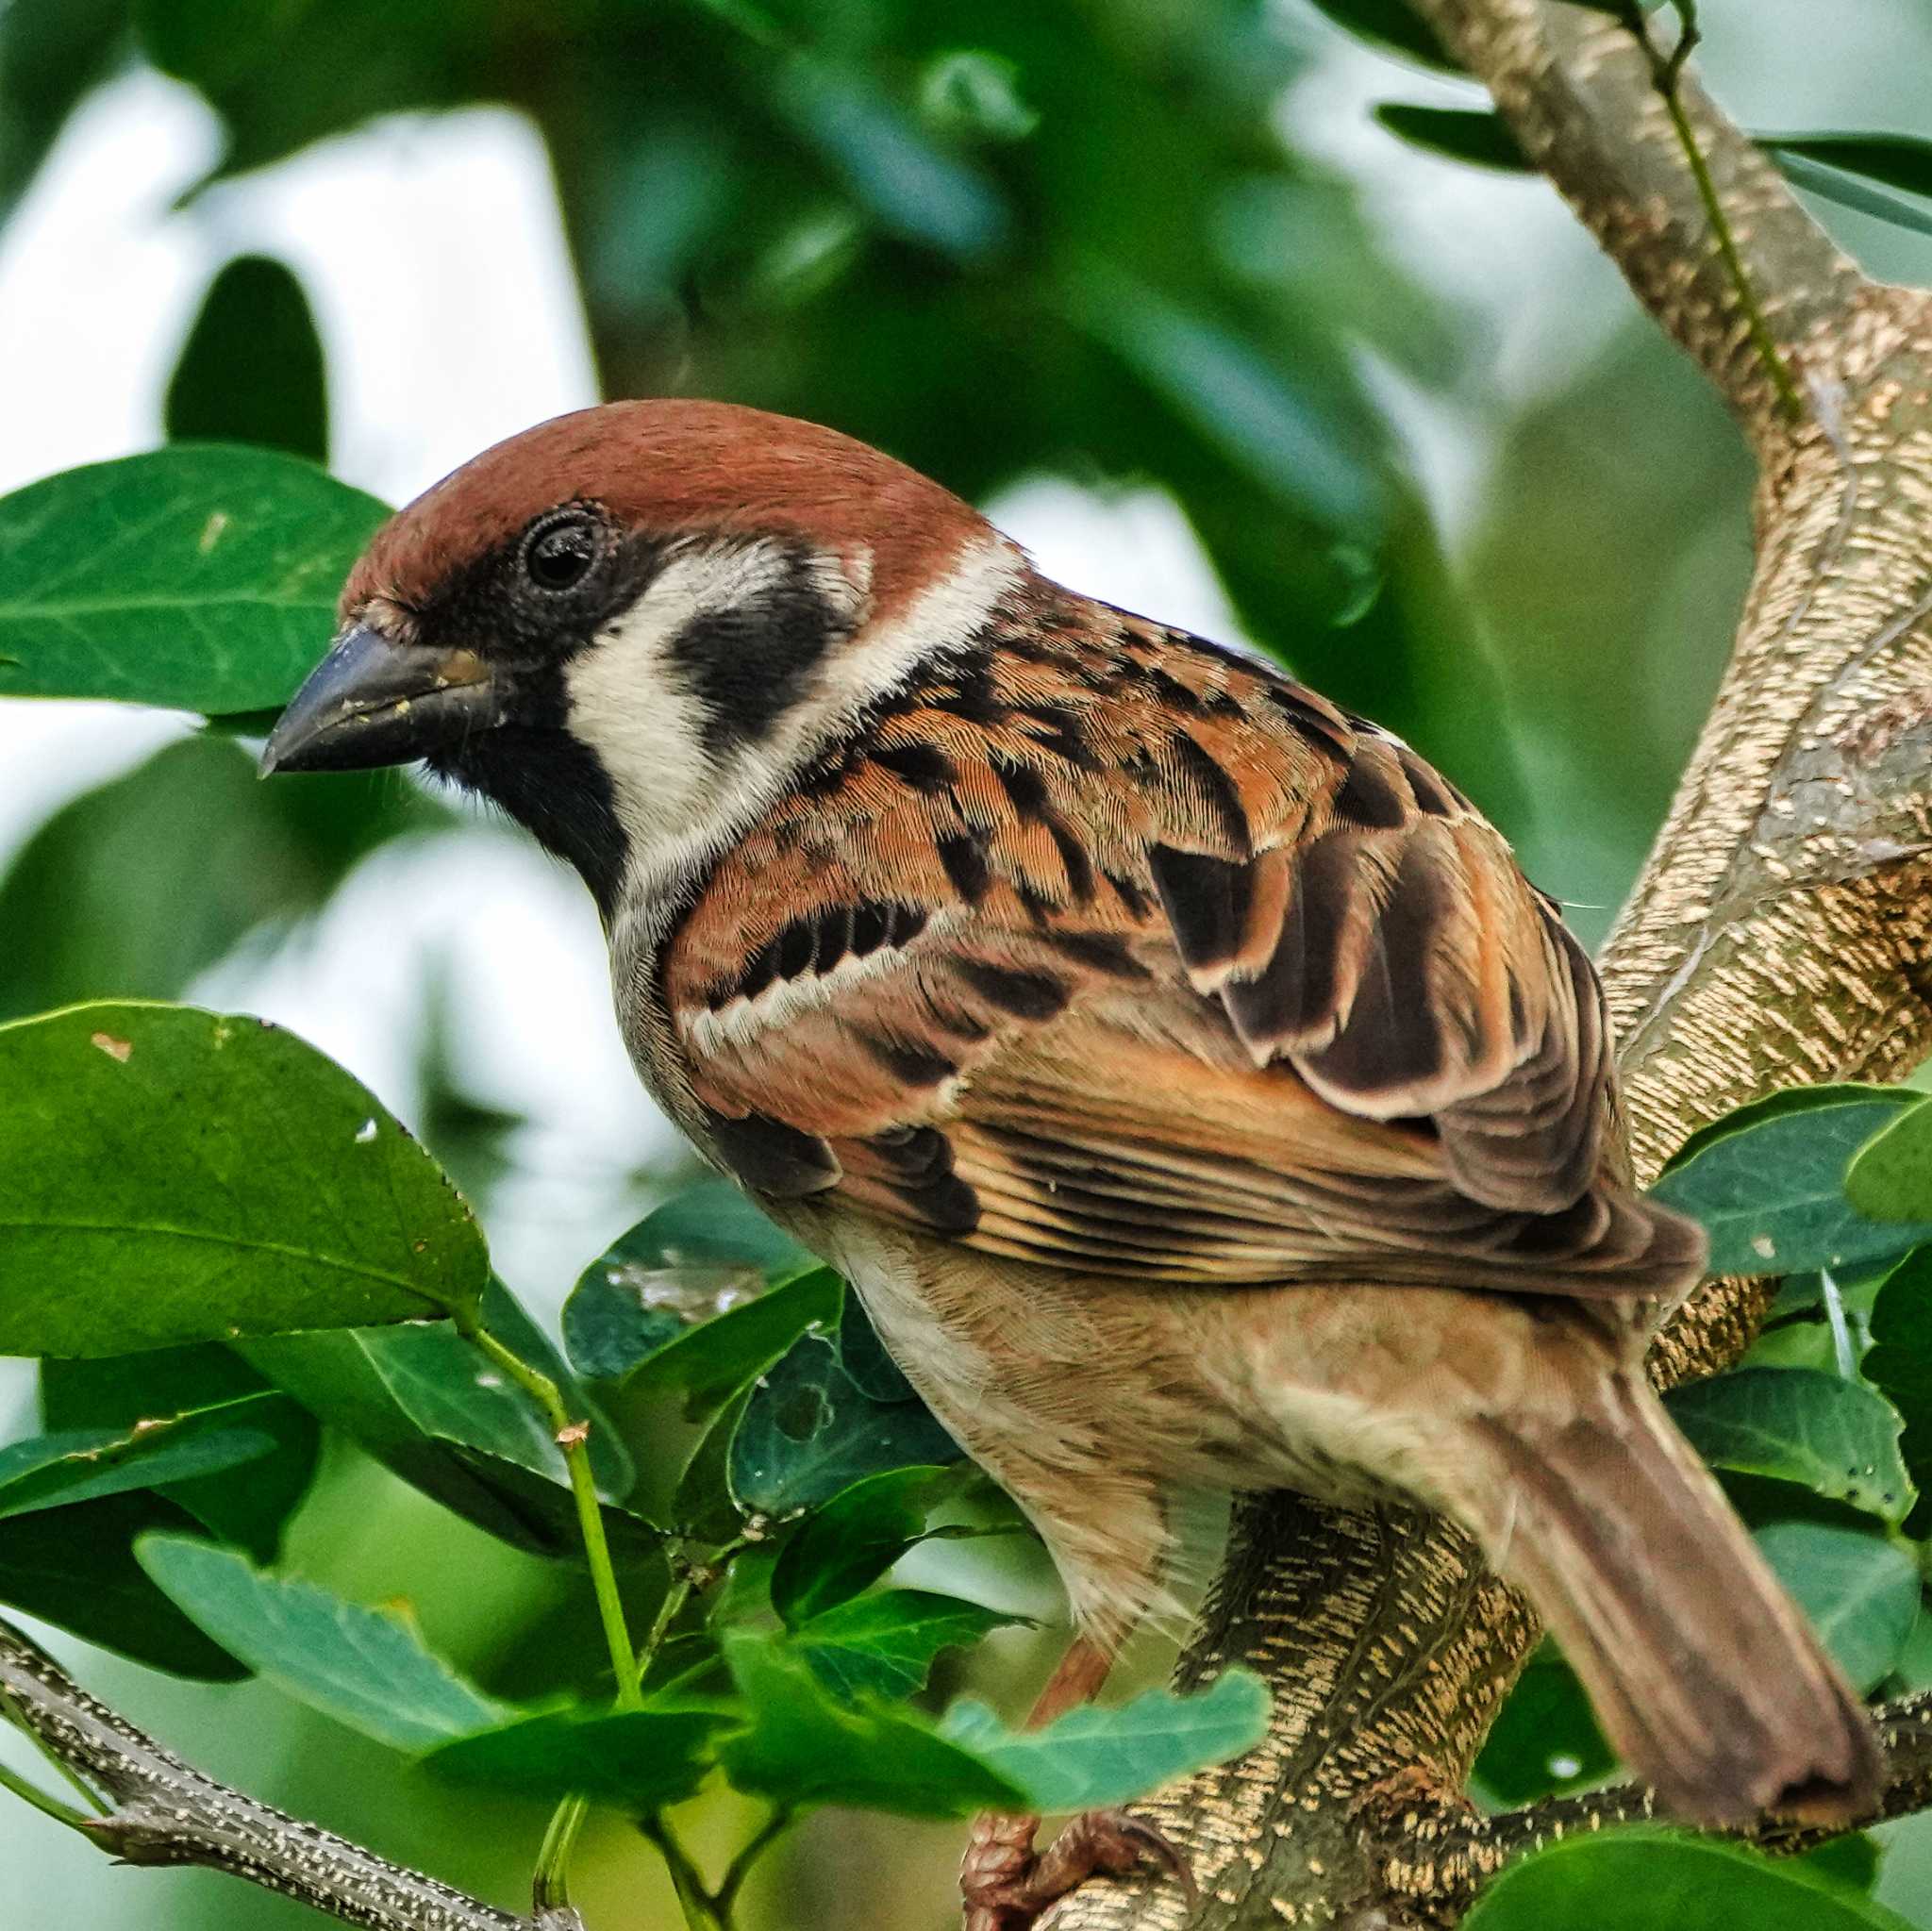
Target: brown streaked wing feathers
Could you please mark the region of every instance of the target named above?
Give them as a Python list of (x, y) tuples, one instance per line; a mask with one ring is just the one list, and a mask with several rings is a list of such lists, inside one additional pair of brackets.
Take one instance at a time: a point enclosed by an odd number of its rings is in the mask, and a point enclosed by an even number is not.
[[(823, 1147), (824, 1172), (854, 1205), (1003, 1255), (1174, 1281), (1371, 1279), (1580, 1292), (1667, 1291), (1696, 1273), (1696, 1231), (1632, 1196), (1602, 1170), (1611, 1080), (1599, 991), (1582, 951), (1520, 875), (1501, 837), (1412, 752), (1255, 665), (1090, 605), (975, 666), (936, 667), (877, 722), (834, 776), (782, 803), (721, 865), (668, 954), (663, 979), (699, 1100), (724, 1122), (767, 1117)], [(863, 958), (787, 953), (796, 971), (772, 977), (773, 938), (786, 922), (845, 933), (847, 907), (908, 907)], [(919, 782), (905, 747), (924, 741), (943, 750), (952, 782)]]

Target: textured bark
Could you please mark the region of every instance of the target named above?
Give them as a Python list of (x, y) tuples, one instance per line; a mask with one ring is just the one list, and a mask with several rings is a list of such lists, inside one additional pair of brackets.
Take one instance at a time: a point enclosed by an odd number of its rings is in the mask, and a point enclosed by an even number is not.
[[(1682, 94), (1751, 283), (1807, 405), (1799, 421), (1785, 416), (1643, 53), (1615, 21), (1560, 0), (1412, 0), (1450, 46), (1487, 84), (1523, 145), (1598, 238), (1647, 309), (1721, 390), (1758, 460), (1756, 572), (1723, 688), (1664, 828), (1601, 962), (1620, 1039), (1633, 1163), (1646, 1180), (1692, 1128), (1781, 1084), (1899, 1075), (1932, 1051), (1932, 306), (1922, 292), (1873, 285), (1832, 245), (1759, 153), (1687, 78)], [(1178, 1669), (1185, 1683), (1241, 1661), (1268, 1677), (1276, 1700), (1269, 1738), (1250, 1757), (1187, 1781), (1144, 1808), (1192, 1858), (1203, 1902), (1191, 1911), (1176, 1886), (1091, 1883), (1051, 1915), (1052, 1931), (1233, 1931), (1233, 1927), (1453, 1922), (1475, 1882), (1542, 1835), (1642, 1810), (1643, 1793), (1616, 1793), (1480, 1825), (1452, 1799), (1538, 1631), (1523, 1600), (1486, 1573), (1465, 1538), (1420, 1513), (1354, 1514), (1275, 1496), (1240, 1510), (1225, 1564)], [(1739, 1357), (1764, 1308), (1766, 1283), (1709, 1282), (1678, 1312), (1655, 1352), (1663, 1382), (1713, 1372)], [(1923, 1711), (1913, 1705), (1890, 1715), (1896, 1777), (1886, 1815), (1922, 1806), (1930, 1797)]]

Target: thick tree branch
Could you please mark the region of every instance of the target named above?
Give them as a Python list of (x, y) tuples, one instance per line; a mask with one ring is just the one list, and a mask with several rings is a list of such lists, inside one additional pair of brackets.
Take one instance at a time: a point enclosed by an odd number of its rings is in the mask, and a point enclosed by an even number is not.
[[(1569, 199), (1660, 325), (1700, 363), (1738, 416), (1758, 459), (1757, 570), (1724, 686), (1667, 823), (1602, 962), (1622, 1048), (1633, 1163), (1645, 1179), (1694, 1126), (1780, 1084), (1900, 1074), (1932, 1050), (1932, 307), (1924, 293), (1871, 284), (1832, 245), (1753, 145), (1688, 78), (1682, 95), (1756, 293), (1807, 406), (1796, 422), (1782, 410), (1644, 56), (1613, 20), (1560, 0), (1412, 0), (1491, 91), (1525, 149)], [(1278, 1495), (1239, 1509), (1225, 1564), (1178, 1669), (1187, 1682), (1241, 1660), (1269, 1677), (1276, 1698), (1269, 1738), (1242, 1762), (1192, 1778), (1145, 1807), (1191, 1859), (1204, 1897), (1191, 1913), (1175, 1886), (1090, 1883), (1052, 1914), (1053, 1931), (1208, 1931), (1453, 1916), (1466, 1898), (1445, 1873), (1435, 1896), (1386, 1883), (1391, 1848), (1360, 1828), (1377, 1802), (1424, 1789), (1452, 1799), (1537, 1633), (1523, 1601), (1489, 1575), (1462, 1536), (1420, 1513), (1353, 1514)], [(1659, 1379), (1707, 1373), (1738, 1358), (1763, 1310), (1765, 1283), (1716, 1282), (1693, 1295), (1657, 1343)], [(1897, 1802), (1909, 1808), (1928, 1796), (1923, 1765), (1902, 1767)]]
[(104, 1851), (131, 1864), (200, 1867), (225, 1872), (370, 1931), (584, 1931), (576, 1911), (563, 1907), (523, 1917), (493, 1907), (204, 1776), (75, 1684), (48, 1656), (12, 1627), (0, 1621), (0, 1709), (37, 1738), (47, 1751), (110, 1803), (105, 1814), (76, 1826)]

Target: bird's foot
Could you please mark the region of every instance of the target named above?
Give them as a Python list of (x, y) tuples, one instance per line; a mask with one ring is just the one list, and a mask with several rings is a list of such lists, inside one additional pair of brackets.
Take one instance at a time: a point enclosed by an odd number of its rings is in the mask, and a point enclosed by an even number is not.
[(1076, 1815), (1042, 1852), (1033, 1848), (1039, 1818), (984, 1813), (974, 1822), (960, 1871), (964, 1931), (1025, 1931), (1047, 1906), (1096, 1873), (1124, 1875), (1144, 1865), (1162, 1869), (1183, 1885), (1192, 1901), (1197, 1889), (1187, 1859), (1158, 1827), (1121, 1811), (1097, 1809)]

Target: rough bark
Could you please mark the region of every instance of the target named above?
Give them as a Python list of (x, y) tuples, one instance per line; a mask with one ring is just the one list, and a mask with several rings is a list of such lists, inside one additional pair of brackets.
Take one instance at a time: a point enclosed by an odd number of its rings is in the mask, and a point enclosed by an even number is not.
[[(1783, 411), (1646, 57), (1615, 21), (1562, 0), (1411, 0), (1457, 57), (1486, 82), (1525, 150), (1588, 225), (1654, 318), (1696, 361), (1729, 404), (1757, 458), (1756, 572), (1721, 691), (1664, 828), (1601, 961), (1620, 1040), (1635, 1167), (1647, 1179), (1692, 1128), (1781, 1084), (1902, 1074), (1932, 1048), (1932, 303), (1923, 292), (1872, 284), (1831, 244), (1757, 149), (1686, 78), (1681, 94), (1752, 285), (1805, 404), (1795, 421)], [(1417, 1513), (1354, 1514), (1274, 1496), (1240, 1511), (1225, 1564), (1178, 1669), (1189, 1683), (1239, 1660), (1265, 1674), (1276, 1696), (1269, 1738), (1249, 1758), (1186, 1781), (1145, 1808), (1192, 1859), (1203, 1899), (1193, 1909), (1174, 1885), (1091, 1883), (1051, 1915), (1052, 1931), (1234, 1931), (1234, 1927), (1452, 1921), (1474, 1880), (1551, 1824), (1548, 1815), (1472, 1834), (1466, 1814), (1400, 1795), (1456, 1791), (1538, 1632), (1533, 1617), (1451, 1528)], [(1665, 1383), (1720, 1369), (1742, 1352), (1766, 1302), (1765, 1283), (1718, 1281), (1700, 1289), (1659, 1340), (1655, 1365)], [(1897, 1756), (1899, 1808), (1926, 1801), (1924, 1766)], [(1641, 1800), (1621, 1793), (1573, 1807), (1609, 1816)], [(1897, 1734), (1920, 1735), (1923, 1715), (1901, 1710)]]

